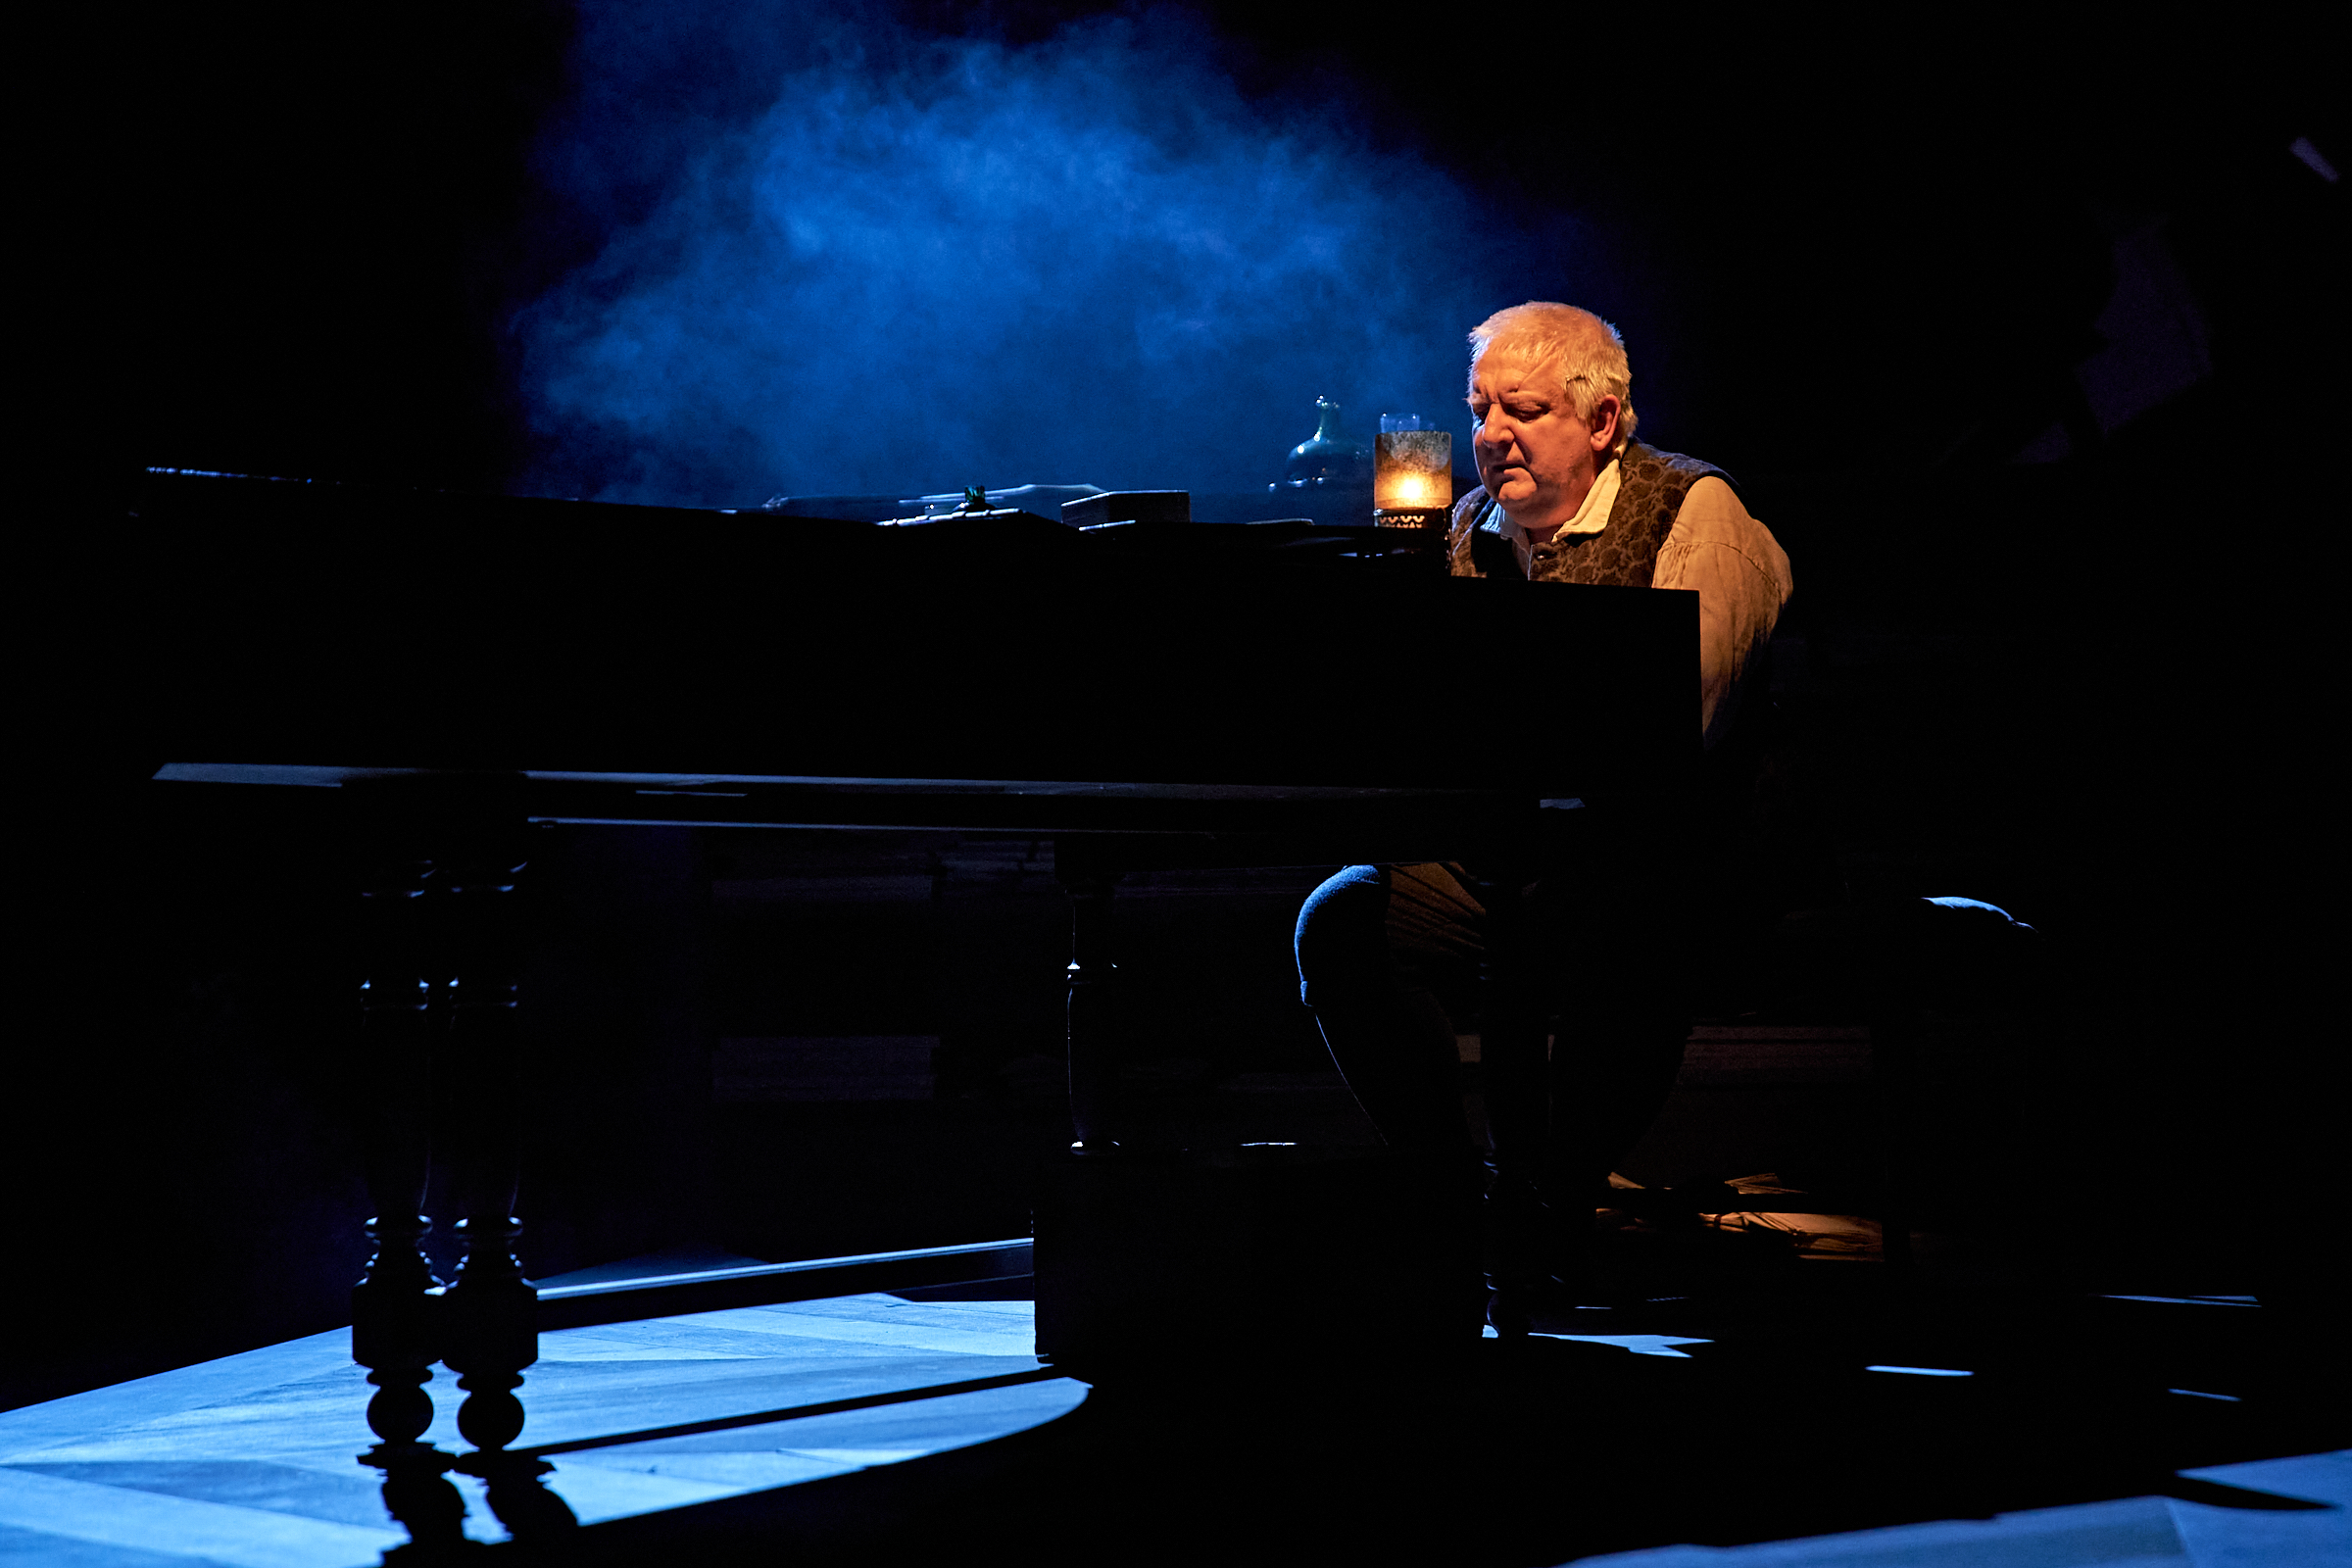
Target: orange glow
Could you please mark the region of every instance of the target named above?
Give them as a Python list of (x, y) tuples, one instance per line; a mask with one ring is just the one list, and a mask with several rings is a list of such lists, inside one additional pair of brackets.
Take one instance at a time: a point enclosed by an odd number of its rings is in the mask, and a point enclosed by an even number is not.
[(1379, 511), (1438, 510), (1451, 503), (1450, 432), (1422, 430), (1380, 433), (1377, 439), (1374, 506)]

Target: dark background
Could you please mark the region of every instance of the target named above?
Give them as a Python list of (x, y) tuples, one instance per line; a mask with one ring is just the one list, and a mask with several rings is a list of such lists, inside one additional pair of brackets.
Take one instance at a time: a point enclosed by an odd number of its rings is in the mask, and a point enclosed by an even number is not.
[[(1343, 8), (1206, 9), (1216, 69), (1287, 115), (1337, 102), (1496, 205), (1571, 215), (1594, 237), (1591, 299), (1634, 341), (1649, 438), (1728, 466), (1790, 554), (1799, 589), (1781, 635), (1788, 814), (1833, 896), (1957, 892), (1994, 900), (2064, 943), (2071, 1011), (2032, 1089), (2063, 1095), (2033, 1159), (2051, 1174), (2035, 1219), (2147, 1276), (2294, 1244), (2317, 1205), (2340, 1078), (2326, 993), (2335, 850), (2325, 633), (2334, 615), (2343, 192), (2287, 150), (2301, 136), (2341, 169), (2352, 157), (2310, 41), (2268, 24), (2182, 42), (2117, 27), (1728, 24), (1692, 12), (1549, 21), (1479, 15), (1445, 31), (1370, 30)], [(114, 163), (64, 171), (85, 207), (126, 220), (75, 324), (66, 454), (105, 474), (147, 464), (501, 492), (535, 461), (504, 323), (600, 247), (603, 231), (534, 173), (534, 138), (573, 88), (571, 11), (518, 4), (333, 21), (290, 8), (156, 12), (109, 41), (88, 112), (123, 131)], [(104, 583), (138, 566), (97, 552), (60, 567), (96, 609), (45, 642), (33, 670), (73, 762), (40, 787), (24, 885), (34, 980), (12, 1057), (18, 1289), (45, 1325), (8, 1378), (14, 1397), (41, 1396), (336, 1324), (361, 1245), (329, 999), (302, 989), (332, 939), (333, 825), (322, 815), (138, 789), (127, 740), (76, 697), (106, 635)], [(707, 1111), (643, 1109), (727, 1028), (956, 1035), (925, 1002), (1043, 942), (1036, 987), (998, 1005), (965, 1089), (1022, 1057), (1021, 1031), (1052, 1033), (1057, 916), (1033, 884), (990, 882), (1018, 913), (971, 922), (1002, 950), (906, 940), (937, 912), (850, 893), (858, 920), (713, 906), (703, 889), (735, 846), (581, 840), (551, 856), (572, 902), (545, 994), (569, 996), (580, 1071), (542, 1157), (540, 1272), (729, 1236)], [(836, 1183), (821, 1233), (768, 1240), (826, 1251), (1016, 1233), (948, 1201), (953, 1169), (867, 1202)], [(1048, 39), (1081, 8), (906, 6), (892, 15), (910, 33)], [(716, 55), (662, 78), (662, 90), (717, 125), (767, 100), (754, 68)], [(894, 1110), (796, 1109), (807, 1142), (849, 1158), (913, 1136)], [(2198, 356), (2118, 305), (2149, 268), (2188, 302)], [(1296, 1014), (1230, 1025), (1245, 1066), (1309, 1066)], [(1211, 914), (1170, 918), (1267, 1008), (1283, 965), (1218, 953)], [(759, 975), (798, 952), (800, 1016), (758, 1015)], [(1268, 470), (1305, 430), (1268, 410)], [(874, 864), (924, 866), (936, 847), (873, 845)], [(1239, 920), (1278, 943), (1286, 893)], [(2085, 383), (2140, 390), (2107, 422)], [(766, 37), (793, 18), (746, 7), (740, 24)], [(2144, 328), (2146, 353), (2089, 366)], [(104, 508), (63, 514), (101, 537)]]

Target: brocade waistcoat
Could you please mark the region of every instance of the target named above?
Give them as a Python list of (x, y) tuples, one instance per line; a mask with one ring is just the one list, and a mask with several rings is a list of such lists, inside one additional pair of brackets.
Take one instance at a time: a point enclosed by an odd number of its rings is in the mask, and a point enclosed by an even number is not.
[[(1595, 534), (1556, 534), (1533, 549), (1530, 580), (1647, 587), (1652, 583), (1657, 557), (1693, 483), (1709, 475), (1733, 482), (1722, 470), (1698, 460), (1632, 442), (1619, 460), (1621, 485), (1605, 526)], [(1449, 570), (1453, 576), (1519, 576), (1513, 546), (1499, 531), (1501, 511), (1482, 486), (1472, 490), (1454, 508), (1448, 538)]]

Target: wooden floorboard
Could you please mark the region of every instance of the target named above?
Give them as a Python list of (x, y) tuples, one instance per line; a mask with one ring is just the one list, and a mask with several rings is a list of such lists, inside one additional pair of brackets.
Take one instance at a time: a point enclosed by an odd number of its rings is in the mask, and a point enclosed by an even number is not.
[[(1166, 1360), (1103, 1384), (1037, 1364), (1023, 1282), (833, 1297), (550, 1331), (524, 1388), (526, 1435), (578, 1528), (512, 1542), (478, 1484), (459, 1476), (471, 1540), (517, 1563), (927, 1562), (1016, 1554), (1025, 1562), (1418, 1562), (1532, 1565), (1598, 1559), (1640, 1568), (1815, 1563), (2050, 1568), (2116, 1561), (2202, 1568), (2315, 1568), (2352, 1555), (2352, 1464), (2339, 1351), (2289, 1313), (2244, 1300), (2137, 1292), (2040, 1294), (1996, 1280), (1931, 1279), (1913, 1298), (1890, 1300), (1870, 1264), (1819, 1263), (1655, 1299), (1546, 1306), (1534, 1339), (1285, 1374), (1280, 1355), (1246, 1370)], [(24, 1565), (370, 1564), (404, 1542), (359, 1454), (368, 1388), (335, 1332), (0, 1414), (0, 1560)], [(461, 1452), (446, 1373), (428, 1442)], [(1270, 1289), (1267, 1335), (1307, 1344), (1318, 1325), (1286, 1321)]]

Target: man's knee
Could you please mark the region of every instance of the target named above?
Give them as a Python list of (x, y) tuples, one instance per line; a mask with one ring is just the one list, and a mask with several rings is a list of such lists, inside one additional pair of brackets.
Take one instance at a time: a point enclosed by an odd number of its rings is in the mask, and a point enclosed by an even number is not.
[(1303, 903), (1295, 931), (1295, 955), (1300, 978), (1302, 1003), (1311, 1007), (1345, 1000), (1382, 979), (1388, 960), (1387, 915), (1389, 899), (1388, 880), (1377, 866), (1349, 866), (1317, 887)]

